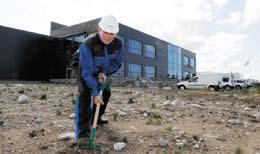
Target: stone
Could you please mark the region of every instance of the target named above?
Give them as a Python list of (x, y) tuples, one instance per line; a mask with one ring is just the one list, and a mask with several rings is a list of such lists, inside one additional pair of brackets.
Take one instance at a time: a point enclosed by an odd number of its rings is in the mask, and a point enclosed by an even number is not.
[(159, 143), (160, 141), (160, 146), (163, 147), (167, 147), (167, 146), (169, 142), (169, 140), (166, 140), (166, 139), (162, 137), (161, 139), (160, 137)]
[(256, 122), (260, 122), (260, 113), (255, 114), (253, 115), (256, 121)]
[(20, 104), (24, 104), (28, 103), (28, 97), (25, 95), (21, 95), (20, 97), (19, 95), (18, 101)]
[(122, 142), (119, 142), (114, 144), (114, 149), (117, 151), (119, 151), (125, 148), (126, 147), (126, 143)]
[(118, 110), (117, 110), (118, 115), (121, 116), (126, 116), (128, 114), (122, 111)]
[(75, 133), (73, 132), (66, 132), (68, 133), (63, 133), (58, 136), (58, 139), (62, 141), (74, 139), (75, 137)]
[(69, 119), (74, 119), (75, 115), (75, 113), (73, 113), (69, 115)]
[(184, 148), (185, 144), (186, 144), (186, 140), (182, 140), (181, 142), (178, 142), (175, 144), (177, 148), (181, 149)]
[(195, 144), (194, 146), (193, 144), (193, 149), (199, 149), (200, 147), (200, 145), (199, 144)]
[(251, 109), (249, 107), (245, 107), (244, 110), (246, 111), (250, 111)]
[(40, 124), (38, 123), (43, 123), (43, 119), (42, 118), (38, 118), (34, 120), (34, 122)]
[(128, 103), (128, 104), (132, 104), (137, 103), (132, 99), (134, 98), (129, 98)]
[(1, 121), (0, 119), (0, 127), (5, 125), (4, 121)]
[(240, 125), (241, 123), (241, 121), (237, 119), (229, 119), (228, 122), (229, 124), (234, 125)]

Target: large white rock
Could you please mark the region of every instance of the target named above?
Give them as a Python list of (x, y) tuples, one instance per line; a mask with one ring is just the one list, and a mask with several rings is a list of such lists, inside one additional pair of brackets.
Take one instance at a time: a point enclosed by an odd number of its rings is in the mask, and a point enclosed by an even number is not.
[(260, 113), (255, 114), (253, 115), (258, 123), (259, 121), (260, 123)]
[(58, 139), (61, 140), (68, 140), (76, 138), (75, 137), (75, 133), (73, 132), (66, 132), (68, 133), (63, 133), (59, 135)]
[(22, 104), (28, 103), (28, 97), (24, 95), (20, 95), (22, 96), (19, 96), (18, 101), (21, 105)]
[(117, 111), (118, 115), (121, 116), (126, 116), (127, 114), (128, 113), (118, 110)]
[(71, 119), (74, 119), (75, 115), (75, 113), (73, 113), (69, 115), (70, 120)]
[(119, 151), (126, 147), (126, 143), (122, 142), (119, 142), (114, 144), (114, 149), (117, 151)]

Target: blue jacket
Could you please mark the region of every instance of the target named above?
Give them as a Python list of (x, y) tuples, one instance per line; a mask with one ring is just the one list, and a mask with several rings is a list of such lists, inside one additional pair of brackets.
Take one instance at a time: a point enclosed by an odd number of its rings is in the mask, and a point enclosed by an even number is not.
[(91, 36), (84, 41), (79, 48), (80, 56), (79, 61), (80, 59), (80, 66), (81, 80), (85, 83), (88, 88), (91, 88), (92, 92), (92, 95), (95, 96), (99, 95), (99, 93), (97, 89), (98, 85), (97, 78), (98, 73), (102, 72), (109, 76), (117, 72), (120, 68), (122, 64), (124, 57), (123, 49), (121, 41), (117, 38), (114, 39), (109, 45), (105, 45), (100, 39), (98, 34)]

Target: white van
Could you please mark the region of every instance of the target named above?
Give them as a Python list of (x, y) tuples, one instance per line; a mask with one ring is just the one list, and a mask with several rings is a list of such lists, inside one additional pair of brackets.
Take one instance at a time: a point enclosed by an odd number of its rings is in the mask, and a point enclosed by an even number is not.
[(194, 77), (193, 77), (187, 81), (184, 81), (177, 83), (177, 88), (180, 89), (203, 89), (218, 90), (221, 78), (221, 74), (219, 73), (201, 73)]

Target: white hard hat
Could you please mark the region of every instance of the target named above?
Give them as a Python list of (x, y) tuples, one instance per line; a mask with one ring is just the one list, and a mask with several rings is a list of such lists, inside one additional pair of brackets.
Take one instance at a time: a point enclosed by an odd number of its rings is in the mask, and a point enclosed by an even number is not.
[(102, 17), (99, 23), (99, 27), (104, 31), (110, 33), (118, 33), (119, 29), (119, 24), (115, 17), (113, 15), (110, 15)]

